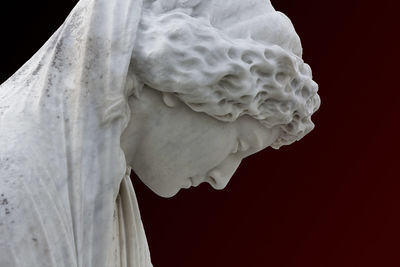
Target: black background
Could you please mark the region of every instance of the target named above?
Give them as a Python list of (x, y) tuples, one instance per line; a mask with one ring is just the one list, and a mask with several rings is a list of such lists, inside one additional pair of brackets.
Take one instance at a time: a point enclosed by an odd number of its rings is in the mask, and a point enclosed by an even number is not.
[[(150, 192), (137, 178), (133, 178), (155, 267), (237, 266), (310, 267), (364, 267), (373, 266), (400, 267), (399, 166), (399, 92), (400, 88), (399, 61), (399, 12), (393, 4), (397, 1), (343, 0), (330, 1), (312, 0), (274, 0), (273, 7), (289, 16), (302, 40), (305, 61), (311, 65), (315, 80), (320, 84), (321, 108), (313, 117), (316, 129), (301, 141), (277, 151), (269, 149), (245, 159), (225, 191), (215, 191), (206, 185), (183, 191), (171, 199), (163, 199)], [(32, 56), (62, 23), (77, 1), (8, 1), (0, 5), (1, 52), (0, 82), (4, 81)]]

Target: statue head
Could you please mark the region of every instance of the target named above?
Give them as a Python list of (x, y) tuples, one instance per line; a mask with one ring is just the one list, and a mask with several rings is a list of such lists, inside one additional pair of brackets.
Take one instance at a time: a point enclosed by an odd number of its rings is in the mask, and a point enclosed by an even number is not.
[[(313, 129), (311, 115), (319, 108), (318, 86), (312, 79), (310, 67), (301, 60), (302, 52), (300, 41), (289, 19), (281, 13), (274, 11), (269, 1), (232, 1), (229, 6), (224, 2), (223, 11), (218, 11), (221, 7), (220, 0), (210, 1), (151, 1), (143, 14), (132, 59), (130, 80), (135, 81), (129, 102), (132, 113), (131, 121), (122, 138), (123, 147), (128, 147), (128, 140), (133, 136), (140, 141), (130, 148), (124, 149), (132, 160), (130, 164), (141, 179), (160, 196), (172, 196), (181, 188), (195, 186), (202, 182), (208, 182), (216, 189), (224, 188), (243, 158), (269, 146), (276, 148), (298, 141)], [(233, 16), (228, 15), (239, 10), (244, 12)]]

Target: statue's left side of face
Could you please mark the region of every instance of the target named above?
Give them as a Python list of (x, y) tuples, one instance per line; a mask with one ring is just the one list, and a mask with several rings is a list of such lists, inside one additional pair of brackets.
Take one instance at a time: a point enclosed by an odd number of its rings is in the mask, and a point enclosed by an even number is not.
[(146, 87), (139, 98), (131, 97), (129, 103), (131, 110), (131, 120), (121, 139), (121, 146), (126, 155), (127, 161), (141, 180), (152, 190), (157, 194), (164, 197), (170, 197), (176, 194), (180, 189), (198, 185), (203, 182), (208, 182), (216, 189), (224, 188), (238, 167), (242, 159), (271, 145), (277, 137), (278, 129), (269, 129), (261, 125), (259, 121), (247, 116), (241, 117), (234, 122), (225, 122), (219, 121), (204, 113), (195, 112), (173, 96)]

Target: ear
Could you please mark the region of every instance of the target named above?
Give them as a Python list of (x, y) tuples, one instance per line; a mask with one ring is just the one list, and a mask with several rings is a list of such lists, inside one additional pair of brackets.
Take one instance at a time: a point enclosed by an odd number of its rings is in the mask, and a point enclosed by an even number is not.
[(162, 97), (164, 104), (165, 104), (169, 107), (172, 108), (176, 106), (178, 104), (179, 100), (176, 96), (170, 93), (162, 93)]

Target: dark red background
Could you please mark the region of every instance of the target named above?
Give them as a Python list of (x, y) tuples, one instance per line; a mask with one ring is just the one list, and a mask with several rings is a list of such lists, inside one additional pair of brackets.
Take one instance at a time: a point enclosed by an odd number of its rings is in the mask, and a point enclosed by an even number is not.
[[(312, 66), (315, 79), (319, 84), (322, 106), (313, 118), (316, 129), (301, 141), (277, 151), (268, 149), (245, 160), (226, 189), (222, 191), (214, 191), (207, 185), (184, 191), (172, 199), (163, 199), (154, 195), (135, 177), (133, 178), (155, 267), (239, 266), (308, 267), (339, 267), (400, 266), (400, 205), (398, 173), (400, 143), (398, 137), (400, 84), (399, 65), (399, 13), (393, 4), (397, 1), (347, 0), (326, 1), (316, 0), (274, 0), (273, 5), (291, 18), (303, 42), (305, 61)], [(0, 5), (1, 49), (0, 76), (2, 82), (15, 71), (43, 44), (63, 21), (76, 1), (42, 1), (17, 1)]]

